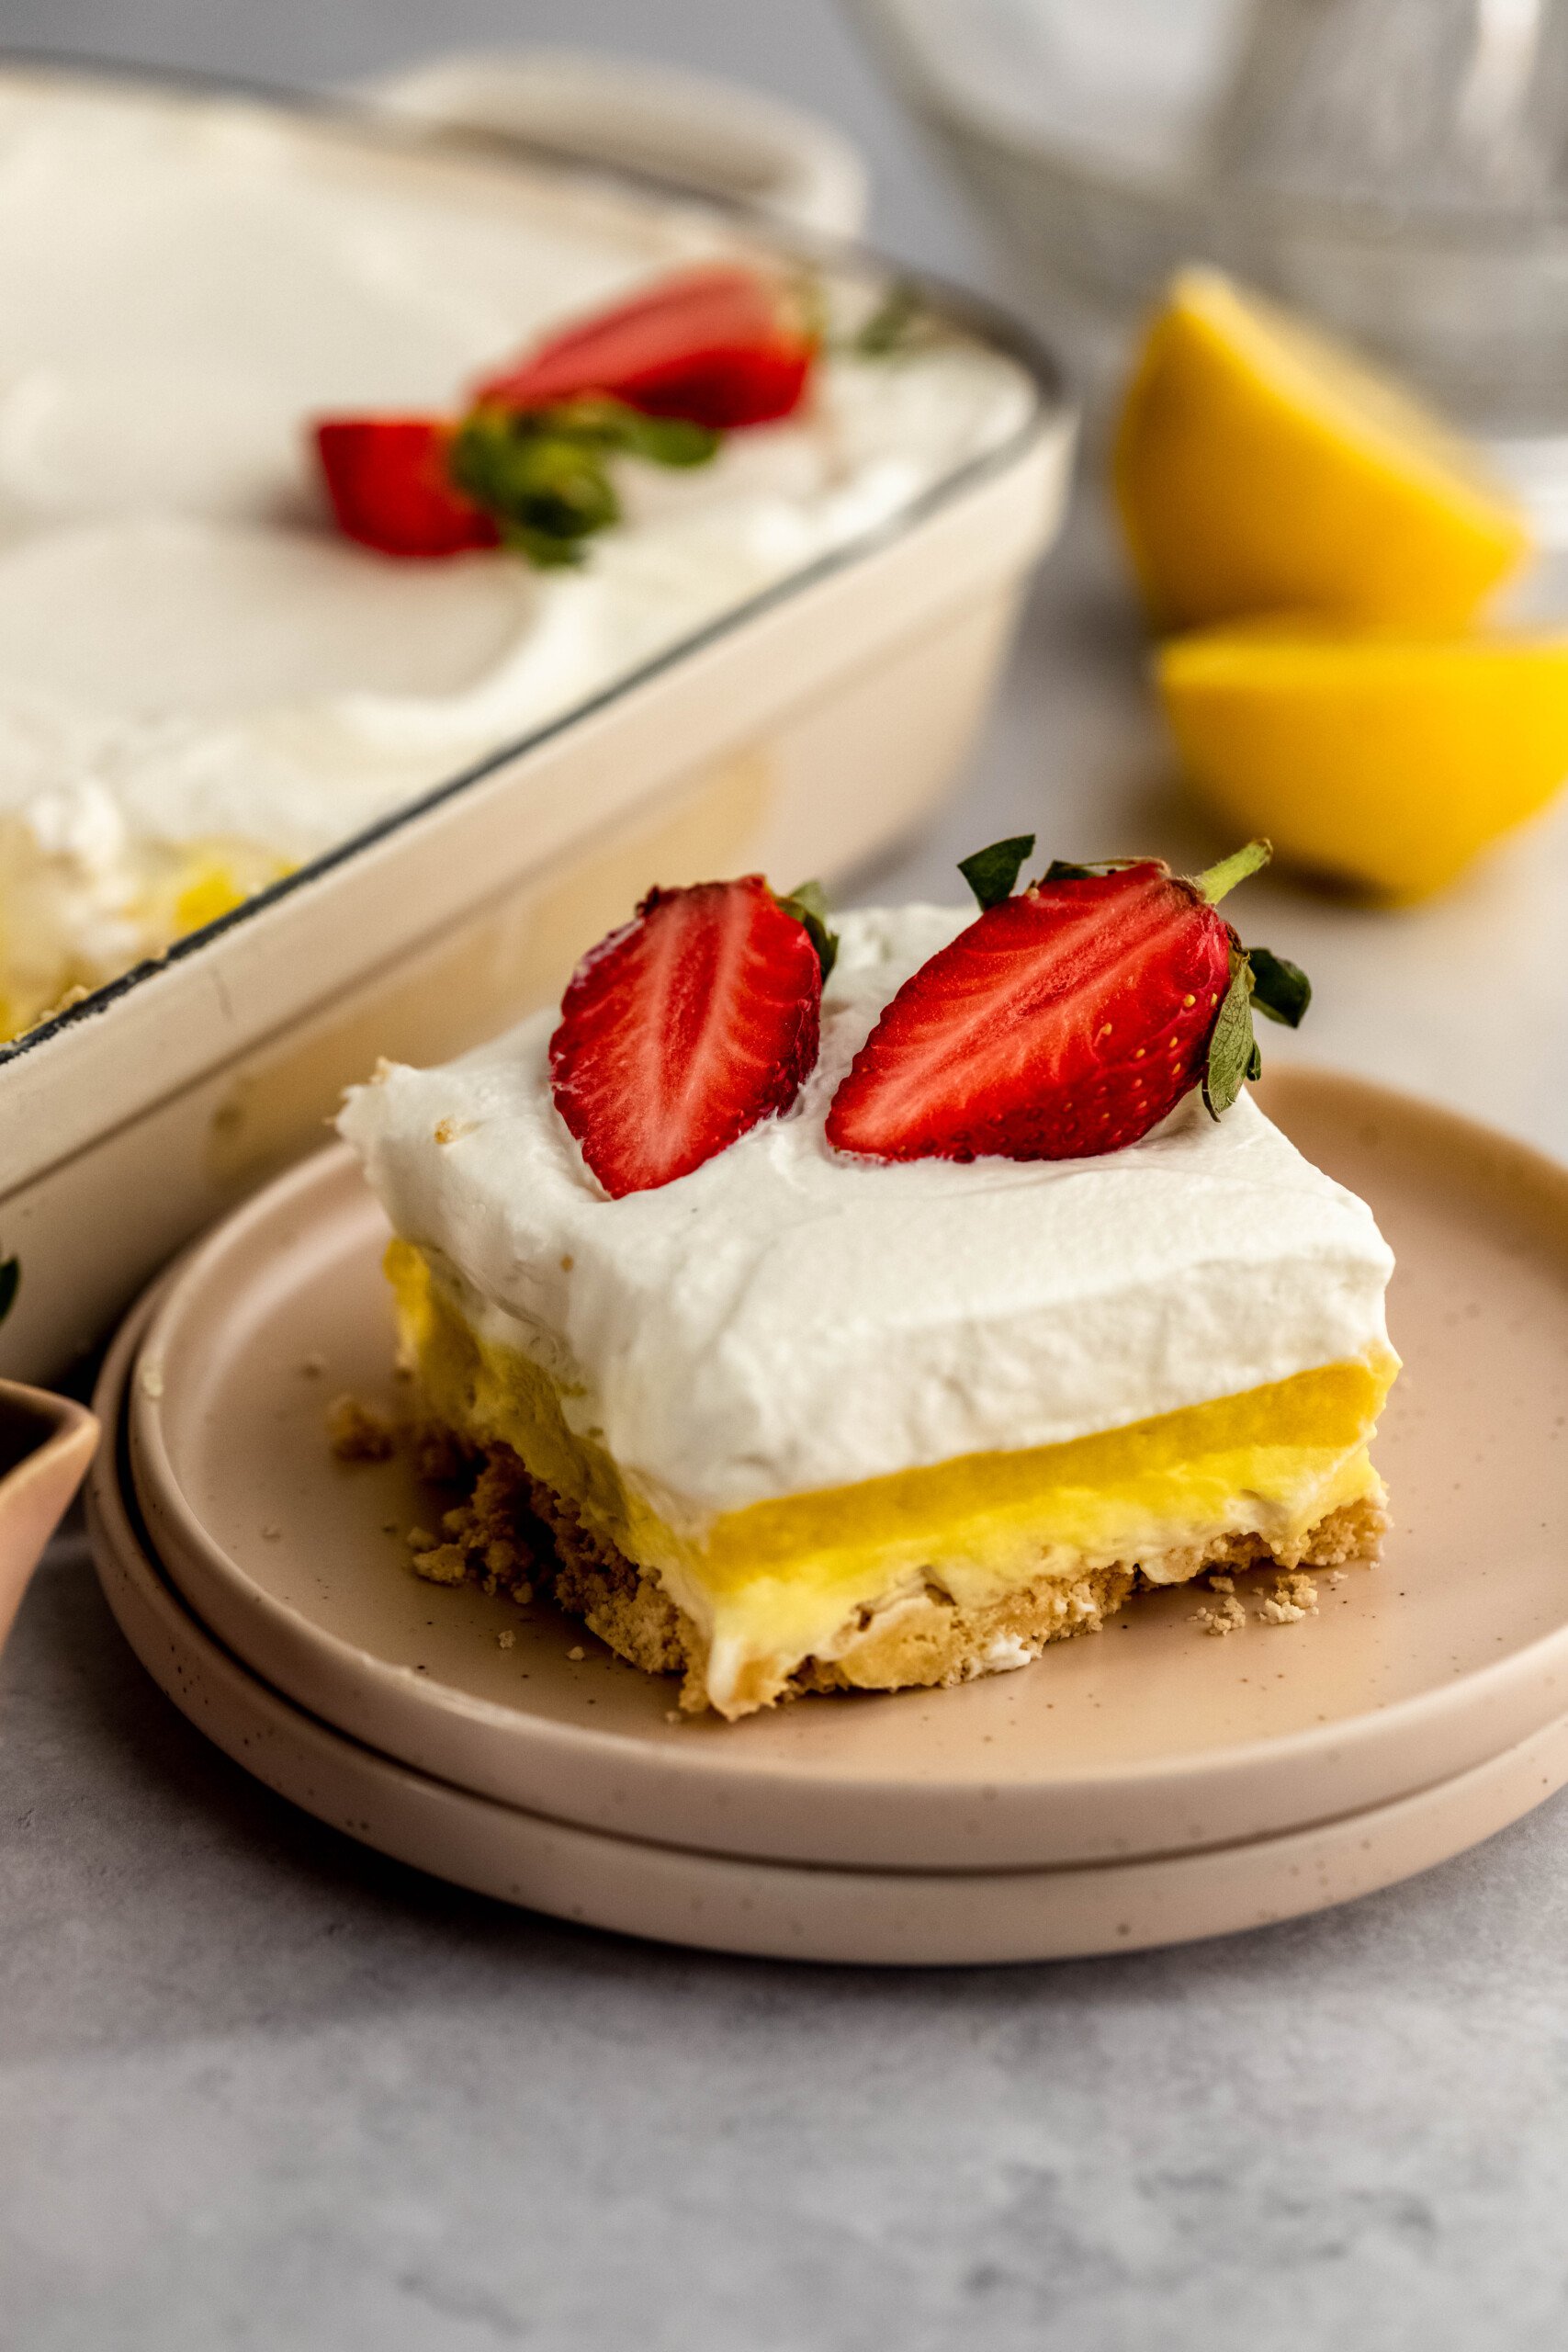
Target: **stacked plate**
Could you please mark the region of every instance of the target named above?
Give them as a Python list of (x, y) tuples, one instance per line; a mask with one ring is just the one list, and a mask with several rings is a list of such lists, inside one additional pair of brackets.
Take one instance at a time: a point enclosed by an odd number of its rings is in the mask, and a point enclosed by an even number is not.
[(391, 1321), (378, 1265), (386, 1228), (345, 1154), (332, 1150), (282, 1179), (207, 1238), (127, 1324), (105, 1369), (97, 1404), (108, 1433), (88, 1500), (103, 1588), (132, 1646), (169, 1695), (227, 1754), (297, 1804), (387, 1853), (494, 1896), (625, 1931), (732, 1951), (864, 1962), (995, 1962), (1126, 1949), (1238, 1929), (1344, 1900), (1421, 1869), (1494, 1832), (1568, 1780), (1568, 1173), (1483, 1129), (1377, 1090), (1301, 1071), (1269, 1081), (1266, 1107), (1314, 1159), (1370, 1199), (1400, 1259), (1390, 1317), (1405, 1363), (1378, 1446), (1399, 1523), (1382, 1566), (1317, 1579), (1317, 1608), (1296, 1619), (1245, 1596), (1247, 1625), (1217, 1638), (1204, 1592), (1145, 1597), (1100, 1637), (1065, 1644), (1025, 1670), (947, 1691), (809, 1700), (737, 1725), (677, 1720), (672, 1685), (641, 1676), (555, 1612), (418, 1580), (405, 1538), (440, 1510), (403, 1460), (345, 1464), (327, 1446), (326, 1406), (343, 1393), (395, 1414)]

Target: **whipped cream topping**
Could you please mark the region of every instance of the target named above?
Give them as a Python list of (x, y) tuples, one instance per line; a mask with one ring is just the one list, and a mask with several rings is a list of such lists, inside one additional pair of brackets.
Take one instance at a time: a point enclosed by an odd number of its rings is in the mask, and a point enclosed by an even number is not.
[[(0, 928), (11, 1026), (37, 1015), (65, 985), (96, 983), (178, 929), (178, 858), (193, 843), (252, 888), (555, 717), (766, 587), (904, 510), (923, 491), (1020, 428), (1034, 397), (1021, 368), (959, 338), (880, 364), (834, 355), (822, 364), (807, 413), (730, 438), (713, 466), (676, 476), (623, 460), (624, 524), (596, 542), (581, 572), (539, 574), (511, 555), (400, 563), (333, 536), (305, 443), (305, 421), (325, 411), (450, 410), (462, 387), (544, 329), (720, 245), (714, 220), (678, 204), (602, 195), (515, 169), (363, 149), (322, 126), (247, 107), (20, 74), (0, 78)], [(849, 285), (828, 288), (829, 306), (868, 299)]]
[(545, 1012), (450, 1066), (423, 1072), (395, 1065), (351, 1095), (340, 1123), (399, 1234), (431, 1251), (480, 1336), (524, 1351), (562, 1384), (569, 1422), (606, 1446), (628, 1478), (675, 1527), (695, 1532), (715, 1515), (773, 1497), (841, 1486), (967, 1453), (1046, 1445), (1226, 1396), (1387, 1344), (1382, 1297), (1393, 1261), (1367, 1206), (1305, 1160), (1246, 1094), (1218, 1125), (1193, 1093), (1143, 1143), (1100, 1159), (878, 1164), (832, 1153), (822, 1132), (829, 1098), (883, 1006), (912, 971), (973, 916), (919, 906), (841, 917), (840, 956), (824, 996), (821, 1058), (794, 1106), (671, 1185), (613, 1201), (604, 1195), (552, 1104), (547, 1054), (556, 1015)]

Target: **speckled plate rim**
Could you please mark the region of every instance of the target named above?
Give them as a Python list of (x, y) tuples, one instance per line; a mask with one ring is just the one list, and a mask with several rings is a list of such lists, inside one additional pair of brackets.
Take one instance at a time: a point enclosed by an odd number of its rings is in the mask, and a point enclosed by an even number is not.
[(295, 1707), (211, 1639), (143, 1549), (107, 1448), (89, 1478), (86, 1510), (97, 1573), (109, 1608), (135, 1655), (173, 1703), (225, 1754), (280, 1796), (356, 1841), (444, 1880), (511, 1904), (630, 1936), (754, 1957), (880, 1966), (986, 1965), (1112, 1954), (1249, 1930), (1359, 1898), (1430, 1868), (1497, 1833), (1568, 1782), (1568, 1716), (1457, 1777), (1395, 1802), (1303, 1831), (1186, 1854), (1052, 1869), (961, 1872), (870, 1870), (763, 1860), (683, 1849), (549, 1818), (461, 1790), (378, 1754)]
[[(139, 1480), (154, 1489), (156, 1542), (165, 1566), (199, 1617), (276, 1689), (372, 1747), (455, 1784), (561, 1819), (722, 1852), (880, 1868), (1040, 1867), (1217, 1846), (1325, 1822), (1451, 1778), (1555, 1721), (1568, 1689), (1568, 1577), (1564, 1581), (1564, 1623), (1489, 1667), (1358, 1716), (1178, 1760), (976, 1785), (864, 1778), (841, 1784), (803, 1775), (718, 1741), (636, 1742), (581, 1719), (562, 1723), (503, 1709), (367, 1655), (264, 1593), (209, 1535), (178, 1490), (164, 1442), (161, 1383), (136, 1382), (128, 1407)], [(1461, 1159), (1547, 1213), (1568, 1255), (1568, 1170), (1489, 1128), (1379, 1086), (1297, 1067), (1270, 1080), (1275, 1102), (1332, 1101), (1348, 1114), (1404, 1125), (1445, 1170)], [(185, 1317), (200, 1315), (227, 1258), (276, 1232), (299, 1234), (344, 1185), (358, 1186), (351, 1159), (338, 1148), (283, 1177), (197, 1245), (167, 1283), (147, 1331), (146, 1357), (162, 1364)]]

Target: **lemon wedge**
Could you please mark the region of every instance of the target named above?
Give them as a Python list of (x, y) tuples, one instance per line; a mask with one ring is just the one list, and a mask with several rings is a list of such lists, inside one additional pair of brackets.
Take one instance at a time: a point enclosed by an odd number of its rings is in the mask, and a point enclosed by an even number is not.
[(1113, 465), (1116, 494), (1139, 580), (1157, 627), (1193, 627), (1263, 611), (1311, 611), (1346, 619), (1458, 628), (1528, 551), (1529, 532), (1506, 492), (1488, 478), (1474, 452), (1404, 393), (1299, 321), (1211, 270), (1189, 270), (1174, 278), (1166, 307), (1150, 328), (1121, 413)]
[(1261, 621), (1172, 639), (1156, 657), (1159, 686), (1188, 776), (1202, 799), (1239, 833), (1268, 835), (1280, 856), (1305, 869), (1397, 900), (1425, 897), (1452, 880), (1490, 842), (1542, 808), (1568, 775), (1568, 637), (1491, 636), (1459, 638), (1348, 629), (1319, 622)]

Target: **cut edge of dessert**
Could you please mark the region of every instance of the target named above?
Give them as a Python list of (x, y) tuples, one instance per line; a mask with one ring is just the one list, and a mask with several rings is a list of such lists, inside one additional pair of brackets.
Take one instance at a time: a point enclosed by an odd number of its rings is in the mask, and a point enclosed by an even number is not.
[(526, 1357), (478, 1339), (457, 1285), (420, 1250), (394, 1241), (388, 1258), (405, 1361), (418, 1380), (425, 1414), (417, 1436), (423, 1474), (452, 1490), (439, 1536), (416, 1544), (414, 1566), (434, 1583), (476, 1581), (520, 1600), (549, 1600), (643, 1671), (681, 1676), (681, 1710), (735, 1718), (808, 1691), (949, 1686), (1030, 1663), (1050, 1642), (1099, 1630), (1134, 1593), (1247, 1570), (1330, 1569), (1376, 1560), (1388, 1524), (1385, 1492), (1367, 1449), (1399, 1361), (1386, 1349), (1206, 1405), (1029, 1453), (980, 1454), (723, 1515), (701, 1541), (681, 1535), (627, 1486), (604, 1451), (571, 1440), (558, 1404)]
[[(1258, 1384), (1043, 1443), (986, 1447), (703, 1512), (618, 1463), (559, 1344), (556, 1363), (469, 1281), (435, 1233), (400, 1229), (387, 1253), (404, 1362), (419, 1384), (419, 1466), (448, 1489), (440, 1532), (417, 1539), (414, 1566), (429, 1579), (553, 1601), (638, 1668), (682, 1678), (681, 1710), (737, 1718), (804, 1692), (951, 1685), (1027, 1664), (1052, 1642), (1098, 1629), (1135, 1592), (1248, 1569), (1332, 1569), (1378, 1556), (1387, 1500), (1367, 1449), (1397, 1366), (1378, 1306), (1358, 1350)], [(657, 892), (578, 966), (547, 1046), (548, 1105), (580, 1154), (575, 1176), (608, 1218), (653, 1193), (678, 1217), (697, 1208), (676, 1188), (767, 1123), (794, 1118), (817, 1158), (863, 1182), (916, 1162), (1057, 1161), (1108, 1168), (1181, 1109), (1219, 1121), (1260, 1070), (1253, 1012), (1295, 1026), (1311, 999), (1304, 973), (1264, 948), (1245, 949), (1217, 902), (1269, 854), (1259, 842), (1190, 882), (1156, 860), (1055, 861), (1032, 885), (1015, 887), (1034, 842), (1019, 836), (963, 862), (980, 912), (888, 995), (829, 1097), (800, 1105), (818, 1057), (823, 982), (837, 946), (814, 890), (776, 897), (760, 876)], [(372, 1163), (375, 1089), (358, 1090), (344, 1129)]]

